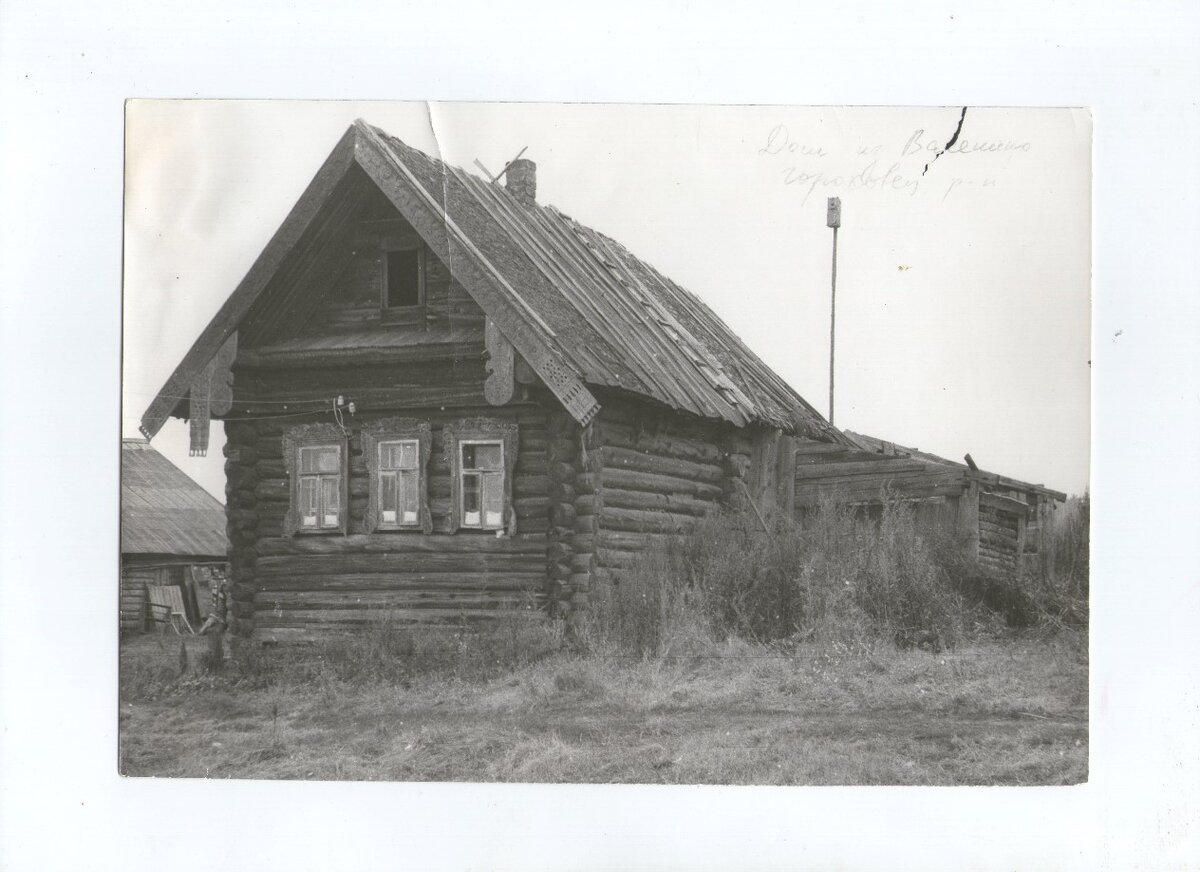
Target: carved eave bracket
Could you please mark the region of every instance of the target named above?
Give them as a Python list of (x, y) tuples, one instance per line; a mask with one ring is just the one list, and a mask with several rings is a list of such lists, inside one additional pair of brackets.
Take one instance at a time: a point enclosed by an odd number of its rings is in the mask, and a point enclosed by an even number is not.
[(231, 409), (233, 400), (233, 382), (232, 367), (237, 351), (237, 333), (234, 332), (215, 355), (193, 380), (189, 388), (189, 399), (190, 439), (189, 454), (193, 456), (205, 456), (208, 449), (211, 417), (224, 415)]
[(484, 396), (490, 404), (498, 406), (505, 405), (513, 400), (516, 391), (515, 368), (515, 349), (491, 318), (486, 321), (485, 338), (486, 359), (485, 364), (487, 375), (484, 385)]

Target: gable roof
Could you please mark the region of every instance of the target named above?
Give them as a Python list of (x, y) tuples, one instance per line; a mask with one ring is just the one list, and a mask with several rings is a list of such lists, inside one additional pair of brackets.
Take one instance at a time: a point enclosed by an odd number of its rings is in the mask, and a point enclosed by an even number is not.
[(138, 439), (123, 439), (122, 444), (121, 504), (121, 554), (159, 554), (224, 557), (227, 550), (226, 523), (224, 506), (192, 479), (146, 442)]
[(961, 463), (913, 448), (907, 447), (888, 441), (847, 430), (843, 432), (862, 449), (876, 455), (892, 457), (910, 458), (927, 463), (960, 471), (965, 474), (970, 473), (974, 477), (986, 483), (1009, 489), (1039, 494), (1060, 502), (1066, 501), (1067, 494), (1047, 488), (1042, 484), (1035, 484), (1014, 479), (981, 470), (972, 471), (965, 463)]
[(505, 189), (437, 160), (358, 120), (347, 131), (260, 257), (181, 363), (143, 417), (142, 432), (151, 437), (180, 404), (194, 378), (235, 333), (240, 322), (348, 172), (359, 166), (414, 228), (535, 371), (581, 424), (592, 419), (599, 407), (588, 386), (614, 388), (651, 398), (673, 408), (739, 425), (759, 423), (824, 441), (849, 442), (740, 340), (703, 302), (609, 238), (549, 206), (526, 206)]

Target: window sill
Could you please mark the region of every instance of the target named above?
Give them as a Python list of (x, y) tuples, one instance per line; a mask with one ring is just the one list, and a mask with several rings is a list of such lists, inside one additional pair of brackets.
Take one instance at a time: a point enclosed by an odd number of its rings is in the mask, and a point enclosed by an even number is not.
[(422, 305), (407, 307), (384, 307), (381, 312), (381, 322), (390, 325), (424, 325), (426, 318), (426, 307)]

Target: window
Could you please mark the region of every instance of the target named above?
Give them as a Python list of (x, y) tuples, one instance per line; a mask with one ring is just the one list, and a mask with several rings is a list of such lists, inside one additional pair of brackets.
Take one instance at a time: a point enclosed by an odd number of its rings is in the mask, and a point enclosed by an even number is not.
[(385, 252), (385, 307), (390, 309), (397, 308), (409, 308), (423, 305), (425, 298), (425, 261), (423, 248), (391, 250)]
[(369, 491), (365, 522), (367, 532), (397, 530), (432, 532), (432, 524), (428, 501), (426, 475), (432, 442), (429, 422), (403, 418), (387, 418), (366, 422), (362, 428), (362, 445), (369, 478)]
[(419, 507), (418, 492), (419, 478), (418, 455), (419, 447), (416, 440), (386, 441), (378, 444), (379, 460), (379, 509), (380, 526), (417, 526), (419, 522)]
[(340, 445), (300, 447), (299, 510), (301, 528), (309, 529), (338, 529), (341, 524), (341, 472)]
[(516, 457), (517, 439), (517, 422), (496, 419), (476, 418), (447, 424), (443, 434), (452, 475), (450, 529), (515, 532), (515, 514), (512, 503), (512, 483)]
[(284, 458), (289, 481), (290, 503), (284, 526), (284, 534), (346, 532), (347, 510), (347, 444), (342, 430), (334, 424), (308, 424), (290, 428), (284, 434)]
[(460, 479), (462, 516), (459, 523), (465, 528), (488, 529), (499, 529), (504, 527), (504, 491), (505, 477), (503, 461), (503, 444), (499, 442), (465, 441), (459, 444), (461, 452)]

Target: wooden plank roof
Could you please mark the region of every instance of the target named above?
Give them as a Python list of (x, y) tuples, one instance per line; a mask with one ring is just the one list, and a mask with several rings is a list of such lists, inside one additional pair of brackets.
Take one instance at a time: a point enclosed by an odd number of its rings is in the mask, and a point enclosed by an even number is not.
[(121, 506), (121, 554), (150, 554), (224, 557), (227, 550), (226, 524), (224, 506), (192, 479), (143, 440), (126, 439), (122, 441)]
[(432, 158), (360, 120), (351, 126), (255, 265), (181, 364), (143, 418), (143, 432), (151, 436), (178, 406), (195, 371), (209, 360), (235, 329), (340, 180), (357, 163), (442, 260), (453, 265), (455, 276), (507, 338), (583, 423), (599, 408), (587, 385), (615, 388), (651, 398), (674, 408), (741, 426), (756, 422), (823, 441), (850, 442), (762, 361), (703, 302), (608, 237), (545, 205), (527, 206), (498, 185)]
[(863, 449), (875, 455), (882, 455), (890, 457), (907, 457), (960, 471), (965, 475), (979, 479), (985, 483), (1005, 488), (1043, 495), (1060, 502), (1065, 501), (1067, 494), (1050, 489), (1041, 484), (1035, 484), (1014, 479), (982, 470), (972, 471), (967, 465), (923, 451), (852, 431), (843, 432)]

